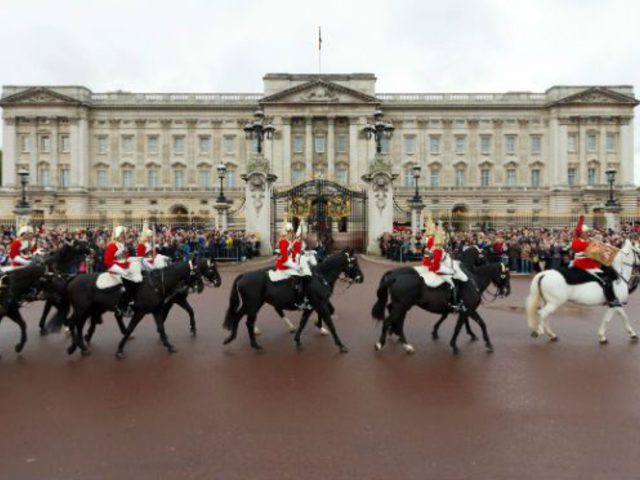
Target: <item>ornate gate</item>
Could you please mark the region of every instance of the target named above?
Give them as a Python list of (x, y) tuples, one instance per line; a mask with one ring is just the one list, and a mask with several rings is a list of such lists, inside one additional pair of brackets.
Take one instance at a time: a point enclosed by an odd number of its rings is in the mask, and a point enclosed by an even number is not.
[(294, 229), (298, 228), (300, 221), (304, 219), (308, 228), (305, 239), (310, 248), (315, 248), (321, 243), (331, 250), (336, 250), (349, 246), (360, 252), (364, 252), (367, 244), (367, 196), (365, 190), (351, 190), (337, 183), (322, 179), (314, 179), (285, 190), (273, 189), (271, 226), (273, 246), (277, 245), (283, 222), (285, 219), (294, 225)]

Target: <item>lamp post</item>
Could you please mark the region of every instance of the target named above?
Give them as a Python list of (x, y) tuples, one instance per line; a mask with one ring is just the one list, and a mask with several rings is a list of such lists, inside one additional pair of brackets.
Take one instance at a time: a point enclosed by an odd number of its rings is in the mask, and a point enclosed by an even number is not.
[(412, 169), (413, 176), (415, 181), (415, 192), (413, 198), (413, 202), (416, 203), (421, 203), (422, 200), (420, 195), (419, 194), (419, 181), (421, 170), (421, 166), (419, 165), (415, 165)]
[(614, 195), (614, 189), (615, 177), (617, 172), (615, 169), (611, 168), (605, 171), (609, 187), (609, 197), (605, 205), (608, 207), (618, 207), (618, 202)]
[(17, 206), (20, 209), (30, 209), (30, 205), (27, 200), (26, 193), (26, 188), (28, 184), (29, 178), (29, 173), (26, 169), (21, 169), (18, 173), (20, 178), (21, 188), (21, 199)]
[(265, 125), (264, 122), (264, 113), (261, 109), (254, 113), (254, 118), (253, 122), (247, 123), (243, 129), (247, 139), (255, 139), (257, 143), (256, 146), (256, 152), (258, 155), (262, 155), (263, 145), (264, 140), (273, 138), (273, 135), (276, 129), (270, 123)]
[(226, 178), (227, 168), (221, 161), (220, 164), (216, 167), (220, 181), (220, 189), (219, 194), (217, 198), (217, 203), (228, 203), (224, 194), (224, 179)]
[(382, 153), (382, 142), (383, 138), (389, 139), (392, 135), (394, 128), (392, 124), (383, 120), (383, 113), (381, 110), (377, 110), (374, 114), (374, 120), (373, 124), (367, 124), (363, 130), (368, 140), (369, 139), (374, 138), (376, 145), (376, 154), (378, 155)]

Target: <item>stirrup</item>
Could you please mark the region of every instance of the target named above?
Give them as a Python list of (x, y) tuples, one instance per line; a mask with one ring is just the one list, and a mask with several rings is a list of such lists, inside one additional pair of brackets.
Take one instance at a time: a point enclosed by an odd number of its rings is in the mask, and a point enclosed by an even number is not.
[(610, 308), (622, 307), (623, 305), (621, 301), (618, 299), (616, 299), (612, 301), (608, 301), (607, 303)]

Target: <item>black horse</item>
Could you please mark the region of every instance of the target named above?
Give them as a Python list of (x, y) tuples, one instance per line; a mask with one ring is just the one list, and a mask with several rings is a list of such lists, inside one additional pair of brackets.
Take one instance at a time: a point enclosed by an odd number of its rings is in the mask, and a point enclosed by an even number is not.
[[(140, 284), (128, 286), (135, 291), (133, 306), (134, 315), (127, 328), (124, 325), (121, 318), (117, 318), (121, 330), (124, 336), (118, 347), (118, 356), (123, 357), (123, 345), (128, 339), (138, 323), (148, 313), (152, 313), (156, 321), (157, 328), (164, 345), (171, 351), (176, 351), (168, 341), (164, 330), (163, 317), (165, 301), (170, 301), (171, 295), (185, 286), (193, 279), (204, 275), (212, 280), (220, 278), (215, 263), (202, 258), (194, 266), (192, 262), (178, 262), (163, 269), (155, 270), (144, 276)], [(67, 353), (72, 355), (78, 347), (83, 355), (91, 353), (84, 342), (83, 333), (84, 326), (89, 316), (94, 330), (96, 324), (100, 323), (102, 314), (108, 311), (115, 311), (119, 305), (124, 288), (120, 285), (106, 289), (97, 289), (96, 284), (99, 273), (78, 276), (69, 282), (66, 291), (66, 312), (72, 305), (73, 313), (67, 322), (71, 331), (72, 343), (67, 349)], [(58, 321), (54, 317), (53, 322)]]
[[(404, 332), (404, 322), (407, 312), (415, 305), (425, 310), (443, 315), (449, 313), (450, 309), (449, 303), (450, 287), (445, 284), (435, 288), (427, 287), (422, 278), (417, 274), (394, 275), (388, 271), (381, 279), (377, 293), (378, 299), (372, 309), (372, 317), (383, 323), (380, 339), (376, 346), (376, 350), (380, 350), (384, 346), (388, 332), (393, 332), (397, 333), (403, 346), (408, 353), (412, 353), (415, 349), (407, 342)], [(463, 324), (471, 317), (481, 328), (487, 351), (492, 352), (493, 348), (484, 321), (477, 311), (482, 299), (482, 294), (490, 284), (494, 284), (498, 290), (499, 295), (506, 296), (510, 294), (510, 278), (508, 270), (501, 264), (490, 264), (477, 267), (473, 273), (465, 269), (470, 280), (459, 283), (459, 297), (465, 305), (465, 311), (459, 313), (458, 320), (450, 345), (454, 353), (458, 353), (457, 338)], [(385, 309), (390, 296), (389, 314), (385, 319)]]
[[(272, 305), (277, 311), (297, 310), (295, 305), (296, 293), (292, 281), (286, 280), (271, 283), (268, 274), (268, 268), (242, 274), (236, 278), (231, 289), (230, 302), (225, 318), (223, 326), (232, 333), (224, 340), (225, 345), (233, 341), (237, 336), (238, 325), (242, 318), (247, 314), (247, 327), (251, 346), (259, 351), (262, 347), (256, 342), (255, 331), (255, 324), (258, 312), (265, 303)], [(334, 285), (342, 273), (355, 283), (363, 283), (364, 277), (351, 248), (341, 252), (330, 256), (315, 268), (312, 276), (306, 279), (305, 291), (313, 310), (305, 310), (295, 336), (296, 345), (301, 346), (300, 336), (312, 311), (316, 311), (333, 336), (334, 341), (343, 354), (348, 351), (338, 336), (331, 316), (335, 309), (330, 301)]]

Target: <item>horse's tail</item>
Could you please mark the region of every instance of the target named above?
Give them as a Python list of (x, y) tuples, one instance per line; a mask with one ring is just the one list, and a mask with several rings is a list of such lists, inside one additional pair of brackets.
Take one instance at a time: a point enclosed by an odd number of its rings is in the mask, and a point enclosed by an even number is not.
[(55, 333), (59, 332), (66, 323), (70, 308), (70, 302), (66, 292), (61, 295), (61, 299), (59, 305), (53, 305), (57, 307), (57, 312), (53, 317), (48, 320), (45, 326), (45, 330), (49, 333)]
[(539, 272), (533, 279), (530, 288), (530, 292), (526, 300), (526, 310), (529, 328), (533, 332), (537, 332), (539, 321), (538, 308), (541, 298), (541, 282), (546, 272)]
[(385, 317), (385, 309), (388, 297), (388, 290), (393, 280), (390, 277), (391, 272), (386, 272), (381, 278), (379, 286), (377, 290), (377, 300), (372, 309), (371, 313), (373, 318), (379, 321), (383, 321)]
[(239, 280), (244, 276), (241, 274), (236, 277), (231, 288), (229, 303), (229, 306), (226, 313), (224, 322), (223, 327), (227, 330), (232, 330), (239, 318), (240, 305), (241, 299), (240, 294), (238, 290), (238, 284)]

